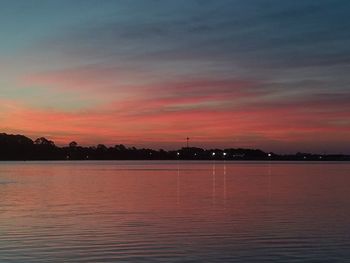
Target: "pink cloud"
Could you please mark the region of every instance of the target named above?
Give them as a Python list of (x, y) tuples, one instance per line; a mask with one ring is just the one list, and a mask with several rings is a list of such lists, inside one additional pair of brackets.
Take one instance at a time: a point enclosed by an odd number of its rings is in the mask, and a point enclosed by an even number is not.
[[(138, 145), (172, 145), (180, 142), (188, 135), (204, 145), (210, 145), (214, 142), (221, 142), (228, 146), (240, 146), (255, 147), (278, 141), (281, 145), (299, 142), (319, 140), (332, 142), (337, 140), (350, 141), (350, 123), (345, 121), (350, 114), (349, 96), (345, 94), (334, 95), (320, 94), (297, 96), (286, 96), (271, 90), (256, 82), (236, 79), (217, 80), (213, 79), (189, 79), (174, 81), (159, 80), (151, 85), (143, 83), (137, 76), (132, 83), (133, 73), (120, 74), (111, 69), (102, 69), (89, 67), (70, 71), (62, 71), (33, 75), (26, 79), (27, 85), (36, 83), (49, 86), (53, 86), (62, 91), (63, 97), (66, 89), (85, 89), (93, 95), (99, 93), (101, 89), (105, 89), (107, 96), (104, 104), (90, 109), (67, 112), (52, 109), (48, 110), (21, 105), (7, 104), (6, 114), (2, 114), (2, 126), (9, 131), (17, 131), (34, 136), (47, 136), (61, 144), (65, 144), (72, 140), (85, 144), (105, 143), (107, 144), (122, 143)], [(123, 82), (131, 84), (133, 89), (121, 88), (127, 95), (118, 99), (107, 95)], [(118, 82), (119, 76), (122, 81)]]
[(63, 92), (67, 90), (71, 91), (88, 92), (95, 95), (99, 93), (112, 92), (120, 91), (124, 93), (127, 89), (137, 85), (138, 81), (142, 79), (145, 83), (144, 72), (137, 72), (123, 68), (111, 67), (104, 67), (93, 65), (89, 66), (67, 69), (53, 71), (41, 72), (25, 76), (20, 80), (21, 84), (27, 86), (39, 86), (49, 88), (54, 88)]
[[(333, 124), (335, 113), (331, 111), (319, 115), (312, 112), (302, 112), (302, 108), (292, 108), (288, 106), (282, 109), (279, 104), (276, 108), (271, 107), (264, 110), (249, 110), (230, 108), (216, 110), (212, 109), (182, 109), (170, 112), (160, 110), (167, 104), (163, 101), (157, 113), (138, 115), (134, 114), (132, 118), (125, 114), (125, 104), (120, 109), (117, 105), (81, 112), (71, 112), (47, 111), (22, 107), (14, 107), (7, 114), (6, 126), (11, 130), (16, 130), (19, 126), (25, 134), (36, 136), (48, 136), (61, 144), (65, 144), (74, 139), (85, 144), (102, 142), (110, 144), (119, 143), (134, 144), (138, 145), (146, 143), (152, 144), (156, 143), (181, 141), (184, 136), (190, 135), (203, 143), (218, 142), (234, 142), (239, 145), (246, 144), (249, 140), (258, 145), (263, 140), (277, 140), (288, 143), (306, 138), (310, 139), (319, 136), (331, 140), (335, 138), (349, 141), (350, 124), (344, 125), (337, 125)], [(315, 112), (322, 108), (314, 107)], [(154, 111), (157, 105), (152, 104)], [(136, 104), (143, 103), (139, 100)]]

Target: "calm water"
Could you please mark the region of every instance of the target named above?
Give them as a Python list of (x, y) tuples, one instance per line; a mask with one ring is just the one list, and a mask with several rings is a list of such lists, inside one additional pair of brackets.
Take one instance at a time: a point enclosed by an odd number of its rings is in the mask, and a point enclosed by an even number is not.
[(14, 162), (0, 164), (0, 262), (122, 262), (287, 262), (350, 262), (350, 163), (270, 163), (155, 162)]

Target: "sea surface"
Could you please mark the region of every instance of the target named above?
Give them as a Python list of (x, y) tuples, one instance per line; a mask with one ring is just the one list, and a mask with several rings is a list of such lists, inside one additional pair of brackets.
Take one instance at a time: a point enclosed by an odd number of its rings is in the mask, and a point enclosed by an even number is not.
[(73, 162), (0, 162), (0, 263), (79, 262), (313, 262), (350, 262), (350, 163), (296, 162), (221, 162), (159, 161), (91, 161)]

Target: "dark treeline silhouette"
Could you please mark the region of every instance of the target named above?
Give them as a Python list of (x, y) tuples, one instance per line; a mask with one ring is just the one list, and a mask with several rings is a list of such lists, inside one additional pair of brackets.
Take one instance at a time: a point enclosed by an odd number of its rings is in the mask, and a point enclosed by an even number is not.
[(43, 137), (39, 138), (34, 141), (29, 138), (22, 135), (10, 135), (3, 133), (0, 136), (0, 160), (178, 160), (176, 159), (185, 160), (283, 160), (322, 161), (350, 161), (350, 155), (324, 155), (303, 153), (299, 153), (292, 155), (280, 155), (273, 153), (268, 153), (261, 150), (255, 149), (229, 148), (231, 149), (205, 149), (193, 147), (185, 147), (178, 150), (174, 150), (166, 151), (162, 149), (158, 150), (148, 149), (138, 149), (134, 147), (128, 148), (121, 144), (110, 147), (101, 144), (91, 147), (87, 147), (79, 146), (77, 142), (73, 141), (66, 147), (57, 147), (54, 142)]

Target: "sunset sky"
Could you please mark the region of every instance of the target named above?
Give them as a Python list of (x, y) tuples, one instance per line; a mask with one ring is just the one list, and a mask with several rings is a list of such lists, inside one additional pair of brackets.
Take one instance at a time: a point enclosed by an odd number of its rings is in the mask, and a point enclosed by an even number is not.
[(289, 1), (271, 0), (220, 0), (216, 1), (196, 0), (152, 0), (78, 1), (0, 0), (0, 132), (26, 135), (34, 139), (42, 135), (53, 140), (59, 145), (65, 145), (73, 140), (82, 145), (106, 144), (111, 145), (123, 143), (129, 146), (162, 148), (169, 149), (185, 146), (185, 137), (190, 136), (192, 146), (205, 147), (248, 147), (283, 153), (297, 151), (350, 153), (350, 0)]

